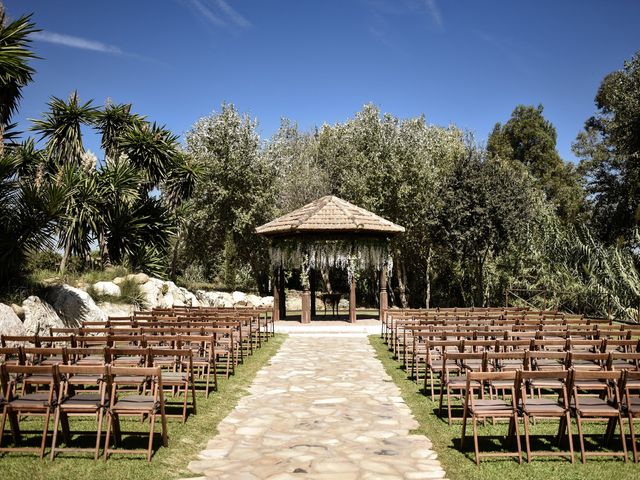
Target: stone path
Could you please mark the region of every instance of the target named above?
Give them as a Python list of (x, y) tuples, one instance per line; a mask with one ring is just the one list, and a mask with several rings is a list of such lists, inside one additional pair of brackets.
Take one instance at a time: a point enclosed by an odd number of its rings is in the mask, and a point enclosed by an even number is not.
[(207, 478), (243, 480), (332, 479), (424, 479), (441, 478), (445, 475), (429, 440), (423, 436), (409, 434), (409, 430), (417, 427), (417, 422), (400, 396), (400, 392), (376, 358), (365, 334), (291, 334), (270, 363), (259, 372), (250, 389), (250, 395), (242, 398), (236, 408), (219, 424), (219, 433), (189, 466), (190, 470)]

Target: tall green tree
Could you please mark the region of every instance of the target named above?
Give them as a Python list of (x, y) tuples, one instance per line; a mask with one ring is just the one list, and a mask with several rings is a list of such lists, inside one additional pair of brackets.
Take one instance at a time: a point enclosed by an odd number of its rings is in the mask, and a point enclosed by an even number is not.
[(33, 80), (34, 71), (29, 62), (36, 57), (30, 46), (31, 41), (29, 35), (37, 31), (30, 15), (23, 16), (12, 22), (7, 22), (4, 6), (0, 2), (0, 156), (3, 156), (5, 131), (9, 128), (12, 115), (17, 111), (24, 87)]
[[(209, 278), (229, 278), (229, 269), (238, 272), (248, 267), (255, 286), (262, 292), (267, 292), (269, 265), (266, 242), (255, 234), (255, 227), (271, 219), (275, 201), (274, 172), (273, 165), (260, 154), (260, 139), (256, 131), (257, 123), (247, 115), (241, 115), (231, 104), (224, 104), (219, 112), (198, 120), (187, 135), (187, 151), (193, 158), (201, 174), (192, 197), (192, 215), (188, 222), (186, 246), (188, 262), (201, 264)], [(227, 272), (222, 271), (225, 265)]]
[(557, 137), (556, 129), (543, 115), (542, 104), (537, 107), (520, 105), (513, 110), (511, 117), (504, 125), (497, 123), (488, 138), (487, 149), (490, 155), (506, 160), (517, 161), (526, 166), (538, 185), (545, 193), (549, 201), (556, 206), (559, 217), (567, 223), (573, 224), (581, 220), (585, 211), (584, 193), (579, 181), (580, 177), (573, 165), (562, 160), (556, 149)]
[(630, 60), (625, 62), (622, 69), (609, 74), (603, 79), (595, 98), (597, 113), (586, 121), (584, 131), (579, 134), (574, 145), (574, 151), (581, 159), (581, 170), (584, 175), (593, 211), (593, 227), (601, 239), (610, 243), (618, 240), (635, 242), (635, 230), (640, 219), (640, 50)]

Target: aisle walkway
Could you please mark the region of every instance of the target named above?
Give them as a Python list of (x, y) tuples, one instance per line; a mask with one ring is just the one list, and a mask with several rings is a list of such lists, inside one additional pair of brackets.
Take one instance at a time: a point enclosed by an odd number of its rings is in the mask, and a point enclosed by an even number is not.
[(219, 424), (219, 433), (189, 466), (190, 470), (207, 478), (244, 480), (265, 479), (282, 480), (291, 479), (412, 479), (443, 478), (444, 473), (427, 437), (408, 434), (417, 424), (395, 385), (374, 355), (365, 333), (341, 334), (326, 334), (309, 332), (298, 334), (292, 332), (268, 366), (259, 372), (250, 389), (250, 395), (243, 397), (236, 408)]

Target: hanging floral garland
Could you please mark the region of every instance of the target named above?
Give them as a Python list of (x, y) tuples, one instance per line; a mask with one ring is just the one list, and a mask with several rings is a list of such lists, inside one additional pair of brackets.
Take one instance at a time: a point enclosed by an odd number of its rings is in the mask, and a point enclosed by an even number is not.
[(318, 270), (328, 268), (346, 269), (350, 280), (359, 272), (366, 269), (383, 270), (392, 271), (392, 258), (390, 253), (389, 240), (385, 238), (361, 238), (348, 240), (342, 239), (294, 238), (272, 239), (269, 252), (272, 265), (275, 268), (281, 267), (285, 269), (301, 269), (304, 276), (308, 276), (309, 269)]

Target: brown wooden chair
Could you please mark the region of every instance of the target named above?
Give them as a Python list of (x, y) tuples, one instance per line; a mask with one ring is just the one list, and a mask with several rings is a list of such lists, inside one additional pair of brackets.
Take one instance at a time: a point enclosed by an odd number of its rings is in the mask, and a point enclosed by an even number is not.
[(629, 425), (634, 463), (638, 463), (638, 448), (635, 434), (634, 421), (640, 417), (640, 371), (625, 371), (620, 388), (621, 389), (622, 411), (628, 421)]
[[(533, 371), (521, 370), (518, 375), (518, 409), (523, 417), (527, 460), (529, 464), (534, 456), (569, 456), (571, 463), (574, 463), (574, 452), (571, 428), (570, 407), (568, 389), (569, 371), (565, 370), (547, 371)], [(560, 421), (556, 440), (559, 445), (562, 441), (566, 432), (569, 447), (569, 451), (540, 451), (532, 452), (530, 434), (530, 422), (531, 418), (556, 418)], [(538, 398), (527, 398), (527, 390), (531, 389), (531, 384), (540, 385), (545, 385), (545, 395)], [(548, 397), (550, 391), (554, 397)]]
[[(105, 461), (112, 454), (135, 454), (146, 453), (147, 461), (151, 461), (153, 450), (153, 441), (156, 416), (160, 416), (162, 431), (162, 445), (168, 447), (168, 441), (161, 369), (157, 367), (109, 367), (109, 373), (113, 386), (111, 390), (109, 405), (107, 412), (107, 431), (104, 452)], [(147, 450), (115, 448), (122, 443), (122, 434), (120, 426), (120, 418), (126, 416), (149, 416), (149, 433), (148, 446)], [(128, 382), (124, 379), (131, 378), (131, 386), (137, 386), (139, 377), (145, 377), (152, 387), (142, 394), (129, 394), (121, 395), (120, 388)], [(115, 440), (113, 448), (110, 444), (112, 431)]]
[[(622, 456), (627, 463), (627, 453), (622, 416), (619, 386), (624, 372), (613, 371), (572, 370), (570, 385), (571, 405), (572, 412), (576, 420), (580, 444), (582, 464), (586, 462), (586, 456)], [(620, 435), (623, 452), (599, 451), (586, 452), (584, 439), (583, 422), (589, 419), (604, 419), (608, 419), (608, 423), (605, 438), (606, 443), (610, 444), (618, 422), (620, 428)], [(584, 385), (591, 385), (591, 391), (588, 397), (583, 391)], [(591, 393), (597, 393), (600, 396), (595, 396)]]
[[(519, 421), (516, 400), (516, 370), (506, 372), (467, 372), (466, 377), (466, 382), (461, 444), (461, 450), (465, 445), (467, 420), (470, 416), (472, 422), (476, 465), (479, 465), (482, 457), (497, 457), (501, 456), (516, 457), (519, 463), (522, 463), (522, 453), (518, 425)], [(480, 452), (477, 424), (478, 420), (485, 420), (489, 418), (504, 419), (509, 420), (507, 439), (515, 437), (517, 452)], [(483, 394), (484, 384), (491, 382), (503, 382), (505, 381), (511, 382), (510, 393), (508, 400), (496, 399), (485, 399)], [(479, 398), (476, 398), (476, 390)]]
[[(169, 387), (179, 396), (181, 388), (184, 396), (182, 410), (182, 414), (178, 415), (182, 418), (182, 422), (186, 423), (188, 408), (188, 398), (190, 393), (191, 397), (192, 414), (196, 414), (196, 399), (193, 364), (193, 352), (189, 349), (149, 349), (150, 361), (150, 366), (162, 368), (162, 378), (163, 386)], [(174, 363), (168, 364), (165, 359), (170, 356)], [(160, 365), (156, 361), (157, 357), (161, 359)], [(166, 416), (176, 416), (166, 412)], [(167, 402), (166, 406), (170, 406)]]
[[(58, 392), (58, 378), (55, 365), (38, 366), (8, 365), (0, 366), (0, 373), (2, 380), (2, 389), (6, 394), (3, 409), (0, 431), (0, 452), (37, 452), (43, 459), (49, 428), (49, 422), (54, 410)], [(24, 446), (8, 447), (2, 446), (7, 417), (9, 419), (13, 440), (15, 444), (21, 443), (22, 437), (19, 426), (21, 414), (26, 414), (45, 417), (41, 440), (39, 447), (28, 447)], [(42, 379), (42, 390), (34, 393), (24, 393), (20, 395), (16, 392), (18, 383), (23, 376), (29, 376)]]
[[(79, 452), (89, 451), (94, 453), (94, 458), (98, 460), (102, 433), (102, 427), (105, 410), (107, 406), (107, 398), (109, 387), (109, 379), (107, 367), (103, 366), (73, 365), (58, 365), (57, 369), (61, 379), (60, 394), (56, 409), (50, 458), (54, 460), (56, 453), (60, 451)], [(68, 418), (73, 416), (94, 417), (97, 422), (95, 447), (91, 448), (70, 447), (72, 434)], [(64, 448), (57, 445), (58, 429), (61, 424), (65, 443)]]
[[(464, 353), (444, 352), (442, 359), (442, 369), (439, 404), (439, 414), (442, 415), (443, 402), (446, 392), (448, 425), (452, 425), (452, 392), (459, 392), (460, 399), (464, 397), (464, 393), (468, 385), (467, 378), (467, 374), (475, 369), (482, 370), (482, 366), (484, 361), (484, 353)], [(480, 392), (483, 393), (483, 388)]]

